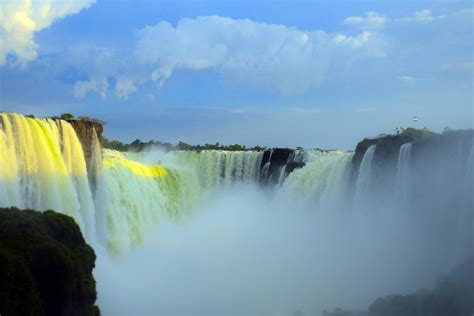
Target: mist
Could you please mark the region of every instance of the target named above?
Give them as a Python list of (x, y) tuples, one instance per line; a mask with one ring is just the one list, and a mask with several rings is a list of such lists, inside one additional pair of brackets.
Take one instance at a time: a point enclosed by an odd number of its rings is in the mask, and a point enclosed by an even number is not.
[[(473, 256), (474, 242), (474, 144), (473, 131), (447, 131), (441, 134), (420, 130), (360, 141), (354, 152), (339, 150), (309, 150), (277, 148), (260, 151), (193, 150), (164, 152), (155, 150), (136, 153), (126, 153), (100, 148), (97, 134), (92, 132), (88, 159), (71, 123), (2, 113), (0, 140), (1, 156), (0, 203), (2, 207), (17, 206), (40, 210), (52, 209), (74, 217), (87, 242), (92, 245), (98, 256), (94, 275), (97, 281), (98, 303), (104, 315), (291, 315), (297, 311), (315, 315), (338, 306), (350, 309), (367, 310), (378, 297), (394, 294), (408, 294), (423, 288), (433, 288), (440, 277)], [(460, 279), (472, 281), (472, 276), (461, 274)], [(469, 315), (474, 306), (462, 305)], [(30, 173), (38, 163), (41, 167), (36, 173)], [(450, 304), (444, 310), (453, 311)]]
[[(281, 186), (270, 190), (253, 183), (234, 183), (230, 187), (217, 189), (202, 203), (196, 204), (189, 215), (178, 220), (162, 219), (141, 245), (117, 257), (110, 257), (105, 250), (96, 249), (98, 257), (95, 273), (98, 289), (98, 302), (104, 315), (290, 315), (301, 310), (308, 315), (320, 315), (324, 309), (331, 310), (337, 306), (364, 311), (378, 297), (395, 293), (406, 294), (421, 288), (432, 288), (441, 276), (472, 254), (473, 233), (472, 198), (469, 194), (472, 184), (469, 172), (458, 179), (458, 186), (449, 184), (466, 168), (452, 161), (446, 148), (436, 158), (426, 160), (423, 167), (417, 166), (401, 183), (388, 165), (375, 167), (373, 162), (371, 177), (379, 179), (367, 189), (359, 203), (343, 203), (353, 189), (347, 181), (347, 169), (338, 157), (333, 155), (308, 159), (306, 166), (291, 173)], [(146, 156), (148, 163), (159, 158), (166, 162), (162, 153), (151, 153)], [(401, 190), (397, 186), (410, 189), (416, 196), (400, 198)], [(419, 177), (424, 170), (432, 170), (429, 176)], [(451, 210), (442, 208), (451, 203)], [(300, 192), (303, 185), (308, 190)]]

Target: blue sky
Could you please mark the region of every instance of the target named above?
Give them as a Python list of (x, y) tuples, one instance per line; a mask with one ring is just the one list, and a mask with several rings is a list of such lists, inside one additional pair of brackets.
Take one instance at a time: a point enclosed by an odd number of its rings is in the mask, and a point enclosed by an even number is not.
[(137, 138), (177, 142), (181, 140), (193, 143), (212, 142), (351, 149), (362, 137), (391, 132), (397, 127), (414, 125), (410, 117), (419, 116), (416, 126), (440, 130), (447, 126), (454, 128), (473, 128), (473, 10), (471, 1), (158, 1), (136, 1), (72, 0), (52, 1), (7, 0), (0, 4), (5, 16), (0, 22), (0, 110), (45, 116), (67, 112), (98, 117), (106, 121), (106, 137), (129, 141)]

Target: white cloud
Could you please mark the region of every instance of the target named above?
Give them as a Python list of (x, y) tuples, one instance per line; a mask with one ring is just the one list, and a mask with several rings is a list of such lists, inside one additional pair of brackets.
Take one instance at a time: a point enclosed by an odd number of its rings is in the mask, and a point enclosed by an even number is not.
[(413, 83), (417, 80), (415, 78), (407, 75), (402, 75), (397, 77), (398, 80), (404, 83)]
[(374, 12), (368, 12), (363, 16), (358, 16), (348, 17), (343, 20), (343, 24), (353, 27), (364, 29), (376, 29), (384, 26), (388, 20), (384, 15)]
[(69, 15), (77, 13), (83, 9), (90, 7), (96, 0), (44, 0), (40, 1), (26, 0), (5, 0), (0, 2), (0, 37), (1, 41), (0, 50), (0, 65), (5, 65), (8, 54), (16, 55), (18, 64), (24, 65), (29, 61), (36, 59), (37, 55), (37, 46), (34, 40), (34, 33), (48, 27), (55, 22)]
[(127, 99), (129, 94), (137, 90), (136, 89), (135, 83), (132, 79), (122, 76), (121, 76), (117, 78), (117, 81), (115, 85), (115, 95), (123, 99)]
[(363, 32), (355, 36), (343, 34), (333, 34), (322, 31), (303, 31), (296, 28), (273, 24), (260, 23), (246, 19), (240, 20), (217, 16), (204, 16), (194, 19), (184, 18), (179, 21), (176, 27), (166, 22), (161, 22), (154, 26), (147, 26), (137, 32), (138, 39), (134, 55), (140, 64), (152, 66), (150, 78), (161, 86), (176, 70), (215, 70), (226, 79), (275, 90), (284, 95), (301, 92), (317, 85), (325, 79), (332, 67), (340, 67), (360, 58), (385, 56), (385, 43), (375, 33)]
[(444, 15), (433, 16), (431, 10), (427, 9), (422, 9), (424, 10), (416, 11), (413, 17), (405, 17), (400, 19), (401, 21), (412, 22), (430, 22), (443, 19), (447, 17)]
[(103, 77), (94, 77), (89, 80), (81, 81), (77, 81), (74, 86), (73, 91), (73, 95), (78, 98), (83, 98), (90, 92), (95, 92), (99, 94), (104, 101), (107, 98), (108, 82), (107, 78)]
[[(473, 10), (467, 9), (435, 16), (429, 9), (413, 12), (409, 17), (390, 17), (374, 12), (368, 12), (363, 15), (346, 18), (343, 22), (348, 28), (343, 32), (332, 33), (320, 30), (305, 31), (289, 26), (256, 22), (248, 19), (235, 19), (217, 16), (205, 16), (194, 18), (183, 18), (175, 25), (163, 22), (137, 30), (132, 55), (118, 55), (116, 50), (105, 48), (75, 48), (69, 55), (77, 57), (70, 57), (89, 78), (102, 77), (112, 78), (111, 82), (115, 82), (113, 90), (116, 96), (124, 99), (143, 85), (154, 81), (160, 89), (176, 71), (214, 71), (226, 82), (243, 84), (276, 92), (287, 96), (313, 89), (323, 82), (333, 85), (339, 80), (356, 80), (369, 77), (390, 80), (394, 79), (409, 85), (437, 75), (434, 70), (469, 73), (469, 60), (472, 56), (472, 45), (470, 39)], [(107, 93), (107, 89), (88, 89), (102, 94)], [(80, 64), (83, 59), (88, 61), (85, 66)], [(149, 103), (155, 98), (145, 98)], [(456, 63), (456, 61), (467, 61), (467, 63)]]

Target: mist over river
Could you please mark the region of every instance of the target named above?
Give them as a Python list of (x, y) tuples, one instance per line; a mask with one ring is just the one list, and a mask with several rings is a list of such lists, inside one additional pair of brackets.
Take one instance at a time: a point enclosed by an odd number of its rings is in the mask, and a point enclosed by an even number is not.
[(291, 315), (297, 311), (315, 315), (338, 306), (364, 310), (378, 297), (396, 293), (410, 293), (419, 288), (432, 288), (439, 277), (472, 255), (474, 239), (473, 185), (474, 177), (474, 147), (472, 130), (436, 136), (430, 140), (415, 140), (400, 136), (362, 141), (354, 152), (340, 151), (273, 149), (264, 151), (220, 151), (216, 150), (163, 152), (157, 147), (138, 153), (125, 153), (101, 148), (96, 132), (90, 133), (87, 151), (82, 138), (69, 122), (2, 113), (0, 123), (0, 207), (15, 206), (43, 211), (49, 209), (72, 216), (97, 254), (95, 275), (98, 292), (98, 305), (104, 315)]

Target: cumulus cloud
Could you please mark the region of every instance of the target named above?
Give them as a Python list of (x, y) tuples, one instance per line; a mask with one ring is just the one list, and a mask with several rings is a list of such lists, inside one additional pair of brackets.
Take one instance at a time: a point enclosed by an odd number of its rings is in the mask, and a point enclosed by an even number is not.
[(17, 63), (23, 65), (29, 61), (34, 60), (37, 56), (37, 46), (34, 40), (34, 33), (48, 27), (55, 22), (69, 15), (77, 13), (83, 9), (90, 7), (96, 0), (45, 0), (41, 1), (25, 0), (8, 0), (0, 2), (0, 36), (1, 40), (0, 51), (0, 65), (5, 65), (8, 55), (15, 55)]
[(354, 27), (362, 29), (376, 29), (384, 26), (388, 19), (384, 15), (374, 12), (368, 12), (363, 16), (358, 16), (348, 17), (343, 20), (343, 24)]
[[(467, 34), (466, 25), (470, 27), (472, 19), (472, 10), (467, 9), (437, 16), (425, 8), (406, 17), (389, 17), (377, 12), (368, 12), (359, 16), (348, 17), (341, 22), (348, 27), (342, 32), (329, 32), (321, 30), (302, 30), (284, 25), (261, 23), (247, 19), (235, 19), (218, 16), (204, 16), (193, 18), (184, 18), (173, 24), (164, 21), (137, 30), (131, 47), (132, 53), (127, 52), (119, 56), (117, 51), (105, 48), (95, 49), (88, 47), (73, 50), (71, 54), (80, 66), (81, 74), (85, 74), (86, 82), (78, 82), (79, 91), (88, 90), (84, 93), (74, 93), (79, 97), (90, 91), (105, 95), (108, 89), (89, 88), (96, 81), (89, 78), (110, 77), (113, 94), (124, 100), (143, 85), (153, 82), (160, 88), (178, 71), (215, 72), (225, 81), (265, 89), (287, 96), (311, 90), (324, 82), (331, 84), (338, 80), (371, 75), (385, 76), (407, 84), (417, 82), (423, 77), (434, 76), (431, 69), (439, 69), (443, 64), (442, 70), (454, 72), (453, 69), (468, 69), (464, 62), (472, 56), (472, 45), (451, 50), (452, 46), (464, 42), (451, 34)], [(398, 63), (391, 62), (391, 58), (380, 58), (390, 55), (399, 59)], [(426, 51), (439, 52), (428, 56), (419, 54)], [(80, 64), (83, 59), (88, 60), (87, 65)], [(149, 103), (156, 98), (145, 98)], [(405, 74), (408, 69), (412, 72), (410, 76)], [(421, 57), (424, 61), (423, 65), (419, 63)]]
[(367, 57), (379, 57), (385, 55), (385, 43), (377, 34), (366, 31), (354, 36), (343, 34), (333, 34), (318, 30), (306, 32), (293, 27), (281, 25), (261, 23), (246, 19), (234, 19), (217, 16), (202, 16), (195, 19), (185, 18), (180, 20), (175, 27), (167, 22), (161, 22), (153, 26), (148, 26), (138, 31), (134, 55), (140, 64), (152, 66), (150, 78), (161, 86), (176, 70), (213, 70), (221, 74), (226, 79), (236, 82), (241, 82), (274, 90), (284, 95), (292, 94), (304, 91), (321, 83), (327, 76), (332, 67), (339, 67), (354, 60)]
[(414, 16), (402, 18), (400, 19), (401, 21), (412, 22), (430, 22), (443, 19), (447, 17), (444, 15), (433, 16), (432, 11), (428, 9), (422, 9), (424, 10), (416, 11), (414, 15)]
[(105, 100), (107, 96), (107, 91), (109, 86), (107, 78), (103, 77), (94, 77), (89, 80), (79, 81), (76, 82), (73, 89), (73, 95), (78, 98), (83, 98), (90, 92), (95, 92), (101, 96), (101, 98)]
[(117, 81), (115, 85), (115, 95), (123, 99), (127, 99), (128, 95), (136, 90), (135, 82), (130, 78), (128, 78), (124, 76), (117, 77)]

